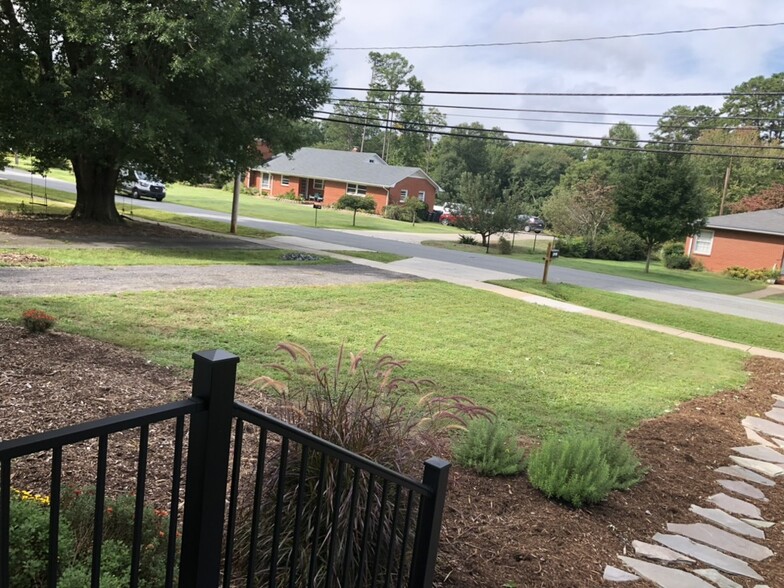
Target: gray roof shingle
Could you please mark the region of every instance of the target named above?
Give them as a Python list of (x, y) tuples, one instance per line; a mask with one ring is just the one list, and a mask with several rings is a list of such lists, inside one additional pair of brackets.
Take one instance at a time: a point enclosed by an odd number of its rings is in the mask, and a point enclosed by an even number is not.
[(256, 169), (278, 174), (338, 181), (389, 188), (406, 178), (413, 176), (420, 177), (429, 181), (438, 189), (438, 185), (420, 168), (414, 167), (392, 166), (383, 161), (377, 154), (310, 148), (301, 148), (289, 157), (284, 154), (277, 156)]
[(780, 235), (784, 235), (784, 208), (766, 210), (711, 217), (707, 219), (706, 228), (715, 229), (722, 229), (764, 234)]

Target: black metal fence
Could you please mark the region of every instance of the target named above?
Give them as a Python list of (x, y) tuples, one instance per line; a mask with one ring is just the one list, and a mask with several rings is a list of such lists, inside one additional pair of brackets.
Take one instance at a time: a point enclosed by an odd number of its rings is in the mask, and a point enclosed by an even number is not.
[(222, 350), (194, 353), (193, 392), (191, 399), (0, 443), (0, 588), (11, 587), (12, 565), (11, 507), (14, 460), (41, 453), (50, 463), (47, 586), (58, 586), (64, 449), (88, 442), (97, 445), (91, 548), (90, 586), (100, 586), (110, 454), (108, 441), (117, 435), (138, 435), (137, 465), (134, 478), (133, 535), (128, 586), (140, 586), (140, 566), (144, 549), (142, 532), (150, 456), (151, 427), (172, 427), (170, 448), (171, 478), (165, 552), (165, 586), (196, 587), (393, 587), (426, 588), (432, 584), (449, 468), (449, 463), (435, 457), (425, 462), (422, 482), (413, 480), (234, 400), (236, 369), (239, 358)]

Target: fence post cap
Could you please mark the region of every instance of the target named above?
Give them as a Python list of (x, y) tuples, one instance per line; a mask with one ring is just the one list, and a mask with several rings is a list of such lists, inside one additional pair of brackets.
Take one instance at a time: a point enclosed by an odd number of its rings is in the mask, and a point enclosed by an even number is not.
[(439, 457), (434, 456), (425, 461), (425, 465), (435, 468), (440, 469), (448, 468), (452, 465), (450, 462)]
[(222, 349), (214, 349), (212, 350), (207, 350), (193, 353), (192, 359), (207, 361), (213, 363), (222, 363), (227, 362), (234, 363), (238, 363), (240, 359), (238, 356)]

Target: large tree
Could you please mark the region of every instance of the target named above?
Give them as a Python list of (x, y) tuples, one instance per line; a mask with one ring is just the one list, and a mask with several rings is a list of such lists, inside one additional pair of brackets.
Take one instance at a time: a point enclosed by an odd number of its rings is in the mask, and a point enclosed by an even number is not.
[(490, 238), (493, 234), (505, 231), (515, 224), (516, 216), (520, 211), (519, 203), (513, 199), (503, 199), (501, 185), (498, 179), (492, 174), (475, 174), (466, 172), (461, 175), (458, 186), (458, 195), (460, 203), (456, 224), (459, 228), (468, 230), (480, 235), (484, 246), (489, 250)]
[(706, 214), (706, 206), (688, 158), (680, 155), (647, 154), (638, 157), (633, 166), (624, 176), (622, 181), (615, 187), (614, 194), (616, 210), (615, 218), (625, 229), (638, 235), (646, 244), (646, 274), (649, 270), (652, 253), (655, 247), (669, 240), (683, 238), (696, 232), (704, 221)]
[(700, 105), (693, 107), (682, 105), (678, 105), (667, 109), (657, 123), (657, 128), (651, 135), (654, 140), (662, 142), (662, 144), (650, 144), (650, 148), (662, 150), (687, 150), (691, 147), (688, 144), (697, 140), (704, 131), (719, 126), (720, 122), (714, 109), (708, 106)]
[(762, 139), (780, 143), (784, 138), (782, 134), (784, 130), (784, 73), (776, 73), (769, 77), (757, 76), (736, 86), (725, 99), (722, 111), (738, 125), (747, 125), (755, 128)]
[(256, 140), (265, 140), (278, 151), (288, 151), (300, 145), (295, 120), (311, 113), (330, 93), (325, 63), (327, 51), (322, 47), (332, 29), (336, 9), (335, 0), (207, 0), (202, 2), (126, 0), (0, 0), (0, 135), (9, 136), (9, 147), (30, 154), (43, 163), (67, 157), (74, 169), (78, 192), (73, 217), (111, 222), (120, 220), (114, 202), (116, 180), (121, 166), (131, 163), (164, 178), (192, 179), (221, 170), (234, 170), (259, 158)]

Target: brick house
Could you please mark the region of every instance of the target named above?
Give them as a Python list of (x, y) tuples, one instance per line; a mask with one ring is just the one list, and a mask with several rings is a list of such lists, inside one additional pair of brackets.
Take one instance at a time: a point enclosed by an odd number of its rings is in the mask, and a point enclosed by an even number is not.
[(784, 262), (784, 208), (710, 217), (705, 226), (697, 235), (687, 238), (685, 248), (686, 254), (701, 262), (707, 270), (718, 272), (732, 266), (739, 266), (751, 269), (781, 269)]
[(380, 214), (385, 206), (400, 204), (410, 198), (416, 198), (425, 203), (431, 212), (440, 187), (420, 168), (389, 165), (376, 154), (311, 148), (303, 148), (288, 156), (284, 154), (274, 157), (262, 165), (249, 171), (245, 179), (245, 186), (256, 188), (273, 197), (278, 197), (289, 192), (304, 200), (318, 201), (327, 206), (332, 205), (344, 194), (357, 195), (375, 199), (376, 212)]

